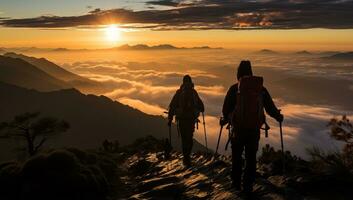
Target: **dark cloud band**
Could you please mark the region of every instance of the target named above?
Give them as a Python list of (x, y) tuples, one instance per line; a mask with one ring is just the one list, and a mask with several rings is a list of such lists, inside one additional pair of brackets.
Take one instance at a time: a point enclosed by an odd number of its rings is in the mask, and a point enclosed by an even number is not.
[(169, 6), (170, 9), (155, 9), (136, 11), (125, 9), (116, 9), (106, 10), (96, 9), (85, 15), (64, 17), (62, 16), (42, 16), (33, 18), (13, 19), (0, 19), (0, 25), (6, 27), (56, 28), (81, 27), (94, 26), (106, 24), (117, 23), (130, 28), (148, 28), (154, 30), (193, 30), (216, 29), (295, 29), (318, 28), (341, 29), (353, 29), (353, 0), (271, 0), (246, 1), (244, 0), (227, 0), (221, 1), (217, 0), (187, 1), (159, 0), (161, 1), (150, 1), (146, 4)]

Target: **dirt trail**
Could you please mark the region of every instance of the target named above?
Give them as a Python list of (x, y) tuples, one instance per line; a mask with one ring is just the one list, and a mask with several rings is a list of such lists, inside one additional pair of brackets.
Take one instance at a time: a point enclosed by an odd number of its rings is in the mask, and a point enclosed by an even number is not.
[[(230, 199), (239, 200), (244, 199), (242, 193), (231, 188), (231, 180), (229, 176), (230, 172), (230, 161), (228, 157), (220, 157), (216, 158), (210, 155), (196, 154), (192, 155), (192, 167), (186, 169), (182, 163), (182, 157), (179, 153), (174, 153), (169, 160), (164, 160), (161, 153), (151, 153), (143, 155), (135, 155), (128, 158), (124, 164), (128, 169), (128, 176), (124, 177), (126, 186), (130, 188), (130, 194), (126, 197), (131, 200), (152, 199), (161, 199), (165, 200), (174, 199)], [(256, 199), (280, 200), (283, 199), (301, 199), (303, 198), (289, 190), (291, 198), (284, 198), (283, 189), (281, 186), (282, 177), (273, 177), (266, 179), (259, 177), (254, 187), (255, 195)]]

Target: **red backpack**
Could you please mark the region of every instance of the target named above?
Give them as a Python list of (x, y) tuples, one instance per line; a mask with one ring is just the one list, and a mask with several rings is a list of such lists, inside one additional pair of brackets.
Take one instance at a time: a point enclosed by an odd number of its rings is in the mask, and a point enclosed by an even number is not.
[(238, 88), (236, 100), (236, 108), (232, 118), (232, 123), (235, 129), (260, 129), (265, 121), (265, 117), (264, 112), (262, 90), (263, 92), (263, 78), (254, 76), (245, 76), (240, 79), (238, 84)]

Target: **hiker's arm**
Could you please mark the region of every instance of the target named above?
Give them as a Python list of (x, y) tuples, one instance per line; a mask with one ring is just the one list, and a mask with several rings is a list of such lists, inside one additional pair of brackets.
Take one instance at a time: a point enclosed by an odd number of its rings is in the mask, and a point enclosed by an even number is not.
[(169, 120), (173, 120), (173, 116), (175, 115), (175, 112), (177, 108), (179, 95), (179, 94), (178, 90), (173, 97), (171, 101), (169, 106), (168, 117)]
[(230, 87), (225, 97), (222, 111), (223, 117), (224, 119), (228, 120), (230, 114), (234, 111), (236, 103), (236, 89), (234, 85), (231, 87)]
[(281, 121), (283, 120), (283, 116), (277, 108), (274, 103), (271, 96), (270, 95), (267, 89), (264, 87), (263, 91), (264, 105), (266, 111), (271, 117), (276, 119), (277, 121)]
[(199, 96), (197, 92), (198, 91), (194, 91), (196, 92), (197, 102), (198, 109), (200, 112), (204, 112), (204, 108), (205, 110), (203, 102)]

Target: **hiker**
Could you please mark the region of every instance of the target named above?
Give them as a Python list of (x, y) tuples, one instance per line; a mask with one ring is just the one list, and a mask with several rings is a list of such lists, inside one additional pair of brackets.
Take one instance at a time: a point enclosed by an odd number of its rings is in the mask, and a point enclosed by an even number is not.
[(190, 156), (193, 144), (193, 133), (195, 129), (195, 125), (198, 121), (198, 117), (200, 112), (204, 112), (204, 105), (197, 92), (194, 88), (194, 85), (190, 76), (186, 74), (183, 78), (183, 82), (179, 89), (176, 92), (171, 101), (169, 106), (168, 119), (168, 126), (172, 126), (171, 125), (174, 115), (176, 116), (177, 126), (180, 136), (181, 134), (182, 142), (183, 160), (183, 164), (188, 167), (191, 165)]
[(243, 191), (248, 194), (251, 194), (256, 173), (256, 155), (258, 148), (260, 136), (260, 128), (265, 122), (264, 108), (268, 114), (279, 122), (283, 122), (283, 116), (276, 107), (269, 93), (265, 87), (263, 87), (263, 78), (254, 76), (253, 75), (250, 61), (241, 61), (237, 71), (237, 76), (238, 82), (230, 87), (225, 97), (222, 111), (223, 115), (220, 121), (220, 125), (223, 126), (229, 123), (232, 127), (231, 131), (232, 159), (232, 170), (231, 174), (232, 182), (232, 186), (239, 191), (241, 189), (242, 171), (242, 165), (243, 162), (242, 155), (245, 148), (245, 172), (243, 178)]

